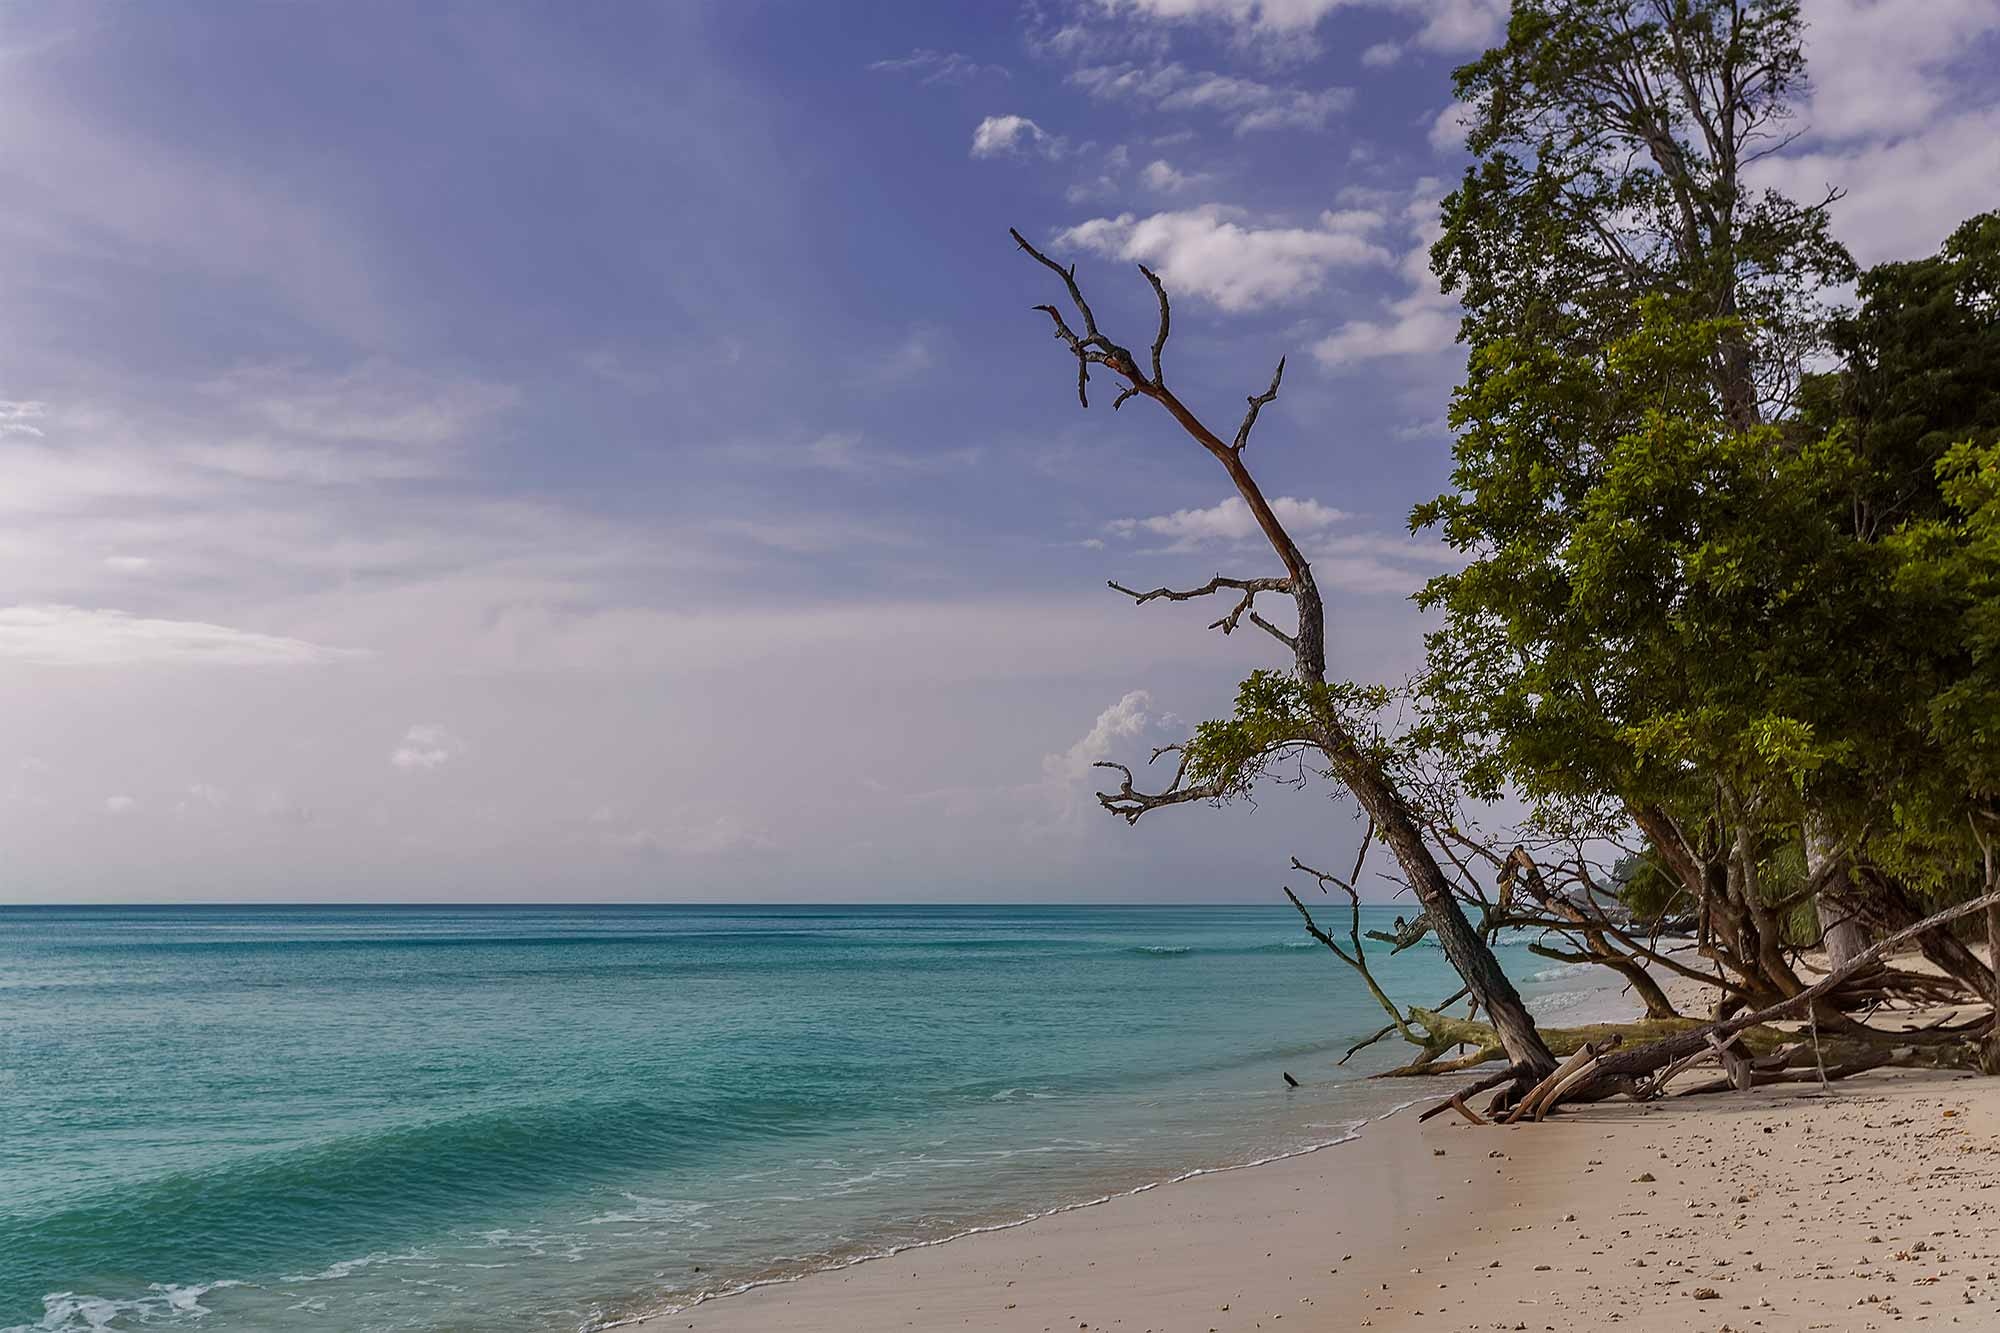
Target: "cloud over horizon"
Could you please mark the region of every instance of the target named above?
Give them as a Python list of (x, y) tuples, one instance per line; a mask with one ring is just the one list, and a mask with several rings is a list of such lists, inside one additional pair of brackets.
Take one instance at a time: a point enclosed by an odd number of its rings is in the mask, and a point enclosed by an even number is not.
[[(1099, 375), (1088, 414), (1038, 303), (1068, 296), (1006, 240), (1010, 224), (1073, 263), (1107, 334), (1143, 350), (1158, 314), (1137, 263), (1157, 270), (1175, 298), (1166, 370), (1178, 394), (1226, 434), (1284, 354), (1289, 368), (1247, 454), (1337, 605), (1342, 674), (1396, 680), (1417, 660), (1424, 624), (1406, 597), (1456, 555), (1402, 528), (1411, 506), (1450, 484), (1446, 397), (1461, 366), (1456, 309), (1427, 268), (1441, 200), (1461, 170), (1449, 70), (1500, 32), (1500, 0), (1041, 0), (1023, 10), (952, 7), (624, 7), (584, 26), (538, 8), (138, 7), (85, 1), (0, 11), (0, 177), (10, 192), (0, 283), (20, 329), (1, 384), (0, 822), (18, 897), (1143, 897), (1266, 896), (1270, 871), (1328, 838), (1323, 794), (1161, 816), (1136, 833), (1095, 809), (1089, 763), (1134, 762), (1228, 707), (1238, 678), (1275, 660), (1264, 636), (1210, 634), (1208, 607), (1131, 603), (1102, 585), (1269, 572), (1261, 534), (1206, 455), (1145, 400), (1114, 414)], [(1759, 170), (1801, 196), (1840, 186), (1835, 228), (1865, 262), (1922, 254), (1993, 195), (2000, 154), (2000, 0), (1937, 0), (1921, 21), (1867, 0), (1812, 5), (1807, 133)]]

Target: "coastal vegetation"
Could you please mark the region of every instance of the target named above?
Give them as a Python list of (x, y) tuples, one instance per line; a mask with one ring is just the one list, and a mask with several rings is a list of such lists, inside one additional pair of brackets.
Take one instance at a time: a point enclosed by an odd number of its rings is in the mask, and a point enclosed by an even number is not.
[[(1167, 386), (1170, 292), (1146, 267), (1159, 321), (1143, 358), (1101, 331), (1074, 268), (1013, 237), (1060, 281), (1068, 306), (1040, 305), (1075, 362), (1083, 406), (1094, 366), (1118, 381), (1114, 410), (1136, 396), (1154, 402), (1227, 473), (1283, 571), (1219, 576), (1195, 588), (1110, 586), (1137, 601), (1233, 598), (1211, 629), (1253, 628), (1283, 645), (1291, 664), (1244, 680), (1234, 712), (1151, 756), (1172, 761), (1172, 779), (1149, 791), (1124, 763), (1103, 807), (1131, 822), (1160, 807), (1245, 796), (1282, 760), (1306, 762), (1354, 799), (1366, 826), (1347, 875), (1291, 864), (1352, 909), (1342, 941), (1287, 887), (1308, 931), (1360, 975), (1386, 1012), (1381, 1031), (1418, 1048), (1400, 1073), (1443, 1072), (1500, 1059), (1488, 1114), (1543, 1115), (1565, 1100), (1658, 1095), (1692, 1063), (1717, 1060), (1729, 1085), (1842, 1075), (1892, 1063), (2000, 1069), (2000, 979), (1966, 934), (2000, 950), (2000, 212), (1965, 220), (1932, 257), (1860, 269), (1832, 232), (1836, 188), (1803, 200), (1770, 187), (1763, 167), (1796, 138), (1807, 76), (1797, 0), (1516, 0), (1504, 42), (1455, 73), (1473, 161), (1445, 203), (1432, 269), (1462, 305), (1466, 370), (1449, 406), (1455, 465), (1451, 488), (1410, 515), (1462, 555), (1462, 565), (1412, 593), (1434, 617), (1422, 673), (1397, 688), (1327, 678), (1325, 606), (1306, 555), (1265, 498), (1245, 458), (1260, 413), (1281, 391), (1284, 361), (1227, 437)], [(1494, 955), (1494, 941), (1525, 930), (1548, 958), (1611, 968), (1646, 1007), (1642, 1024), (1580, 1032), (1539, 1029)], [(1398, 1003), (1370, 971), (1356, 885), (1375, 849), (1385, 847), (1422, 914), (1375, 941), (1400, 950), (1434, 937), (1465, 985), (1426, 1007)], [(1944, 1000), (1979, 1006), (1972, 1016), (1911, 1029), (1896, 1008)], [(1684, 1014), (1663, 980), (1703, 987), (1705, 1012)], [(1296, 622), (1266, 619), (1258, 598), (1290, 598)], [(1483, 827), (1480, 811), (1519, 809), (1505, 827)], [(1927, 967), (1896, 964), (1902, 946), (1920, 949)]]

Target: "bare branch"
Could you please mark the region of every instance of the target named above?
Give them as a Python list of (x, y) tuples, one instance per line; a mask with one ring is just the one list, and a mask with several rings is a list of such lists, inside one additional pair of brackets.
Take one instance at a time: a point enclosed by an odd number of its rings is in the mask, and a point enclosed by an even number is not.
[(1281, 357), (1270, 385), (1265, 392), (1248, 398), (1248, 409), (1231, 446), (1234, 452), (1239, 453), (1244, 449), (1262, 408), (1277, 397), (1287, 358)]
[[(1080, 335), (1070, 328), (1057, 307), (1045, 304), (1033, 307), (1050, 315), (1056, 336), (1066, 344), (1078, 361), (1078, 392), (1080, 404), (1087, 409), (1088, 365), (1094, 362), (1108, 367), (1128, 380), (1130, 387), (1120, 395), (1115, 407), (1135, 393), (1154, 394), (1157, 386), (1146, 379), (1129, 352), (1100, 333), (1093, 313), (1076, 281), (1074, 266), (1064, 267), (1038, 250), (1015, 229), (1010, 228), (1010, 234), (1021, 249), (1062, 278), (1071, 299), (1084, 321), (1084, 331)], [(1163, 344), (1165, 336), (1164, 323), (1158, 343)], [(1164, 306), (1165, 297), (1163, 289), (1160, 294)]]
[(1027, 241), (1017, 229), (1010, 228), (1009, 233), (1021, 249), (1062, 278), (1073, 302), (1085, 321), (1086, 333), (1091, 338), (1099, 335), (1093, 314), (1076, 281), (1074, 266), (1065, 267), (1044, 254)]
[[(1240, 590), (1245, 595), (1234, 609), (1210, 625), (1210, 629), (1220, 629), (1226, 635), (1234, 631), (1245, 614), (1251, 611), (1255, 595), (1264, 592), (1291, 593), (1294, 588), (1290, 579), (1277, 577), (1240, 579), (1217, 574), (1203, 586), (1187, 590), (1176, 590), (1162, 586), (1143, 593), (1110, 580), (1106, 586), (1132, 598), (1138, 604), (1161, 598), (1172, 601), (1188, 601), (1211, 595), (1223, 589)], [(1290, 645), (1291, 639), (1252, 613), (1251, 620)]]
[(1142, 264), (1138, 267), (1154, 289), (1159, 305), (1159, 321), (1156, 337), (1151, 350), (1152, 381), (1155, 386), (1161, 387), (1165, 384), (1162, 365), (1163, 350), (1170, 332), (1170, 307), (1168, 297), (1162, 282), (1153, 270)]
[(1280, 629), (1252, 610), (1247, 617), (1252, 623), (1272, 636), (1296, 654), (1298, 650), (1298, 642), (1296, 638)]
[(1151, 809), (1203, 800), (1218, 800), (1227, 792), (1226, 779), (1220, 778), (1192, 786), (1182, 786), (1188, 764), (1188, 756), (1178, 745), (1154, 751), (1155, 761), (1163, 752), (1180, 751), (1180, 759), (1172, 781), (1161, 792), (1149, 793), (1137, 790), (1131, 768), (1111, 761), (1098, 761), (1092, 766), (1120, 772), (1123, 776), (1117, 792), (1096, 792), (1099, 802), (1108, 811), (1126, 819), (1129, 824), (1135, 824), (1142, 815)]

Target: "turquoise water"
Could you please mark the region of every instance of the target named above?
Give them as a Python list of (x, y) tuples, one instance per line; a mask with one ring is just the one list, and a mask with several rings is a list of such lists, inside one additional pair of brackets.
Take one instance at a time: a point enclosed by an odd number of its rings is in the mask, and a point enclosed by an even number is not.
[[(1018, 1218), (1178, 1174), (1331, 1142), (1411, 1092), (1333, 1068), (1345, 1046), (1381, 1022), (1360, 986), (1279, 907), (1209, 908), (0, 908), (0, 1329), (588, 1330), (741, 1286)], [(1381, 968), (1393, 992), (1428, 1004), (1456, 986), (1438, 952), (1420, 947)], [(1516, 945), (1502, 952), (1524, 977), (1549, 966)], [(1308, 1084), (1286, 1092), (1281, 1069)]]

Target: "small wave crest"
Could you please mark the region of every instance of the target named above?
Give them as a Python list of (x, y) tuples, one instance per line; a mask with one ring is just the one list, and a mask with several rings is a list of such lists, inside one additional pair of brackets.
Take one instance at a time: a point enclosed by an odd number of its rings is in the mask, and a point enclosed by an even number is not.
[(45, 1295), (43, 1319), (35, 1323), (12, 1326), (0, 1333), (108, 1333), (122, 1326), (197, 1318), (212, 1312), (200, 1301), (212, 1291), (244, 1285), (234, 1280), (192, 1284), (151, 1284), (148, 1295), (123, 1300), (64, 1291)]

